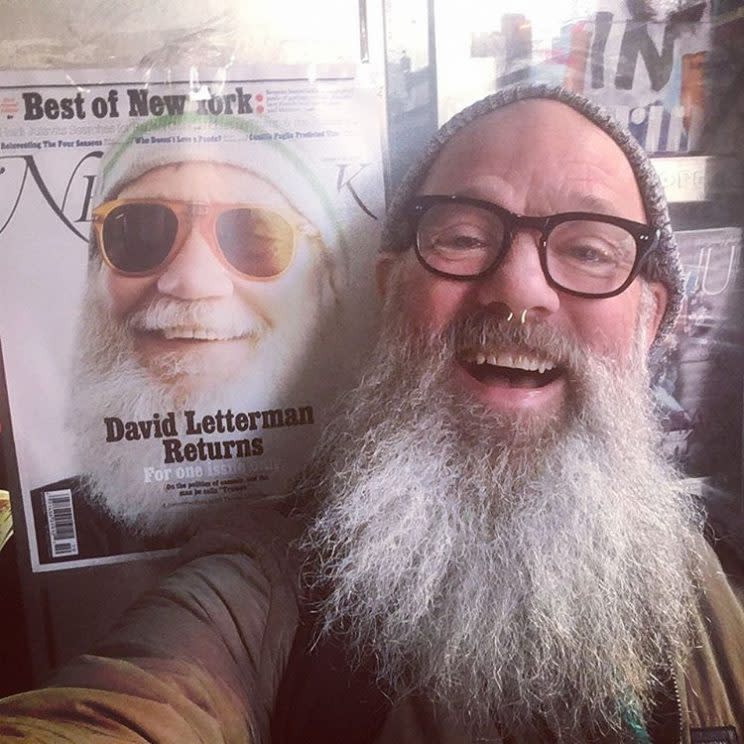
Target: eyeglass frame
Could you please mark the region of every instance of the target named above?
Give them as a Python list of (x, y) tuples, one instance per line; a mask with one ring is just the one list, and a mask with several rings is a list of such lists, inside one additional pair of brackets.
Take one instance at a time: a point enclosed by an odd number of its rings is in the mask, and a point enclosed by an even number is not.
[[(468, 196), (436, 194), (415, 196), (409, 201), (405, 210), (413, 236), (412, 242), (417, 259), (424, 268), (437, 276), (458, 281), (470, 281), (482, 278), (495, 271), (502, 263), (512, 246), (513, 239), (518, 229), (523, 228), (538, 230), (541, 234), (537, 246), (542, 272), (549, 286), (571, 295), (589, 299), (604, 299), (619, 295), (629, 287), (638, 275), (646, 259), (658, 247), (661, 230), (649, 225), (624, 218), (598, 213), (581, 211), (560, 213), (544, 216), (528, 216), (520, 215), (492, 202)], [(618, 288), (609, 292), (591, 293), (570, 289), (558, 283), (550, 274), (547, 263), (547, 243), (550, 233), (560, 224), (580, 220), (601, 222), (623, 228), (634, 238), (636, 246), (635, 260), (627, 278)], [(438, 204), (462, 204), (477, 207), (496, 215), (504, 223), (503, 247), (490, 265), (476, 274), (459, 275), (446, 272), (429, 265), (422, 256), (419, 241), (419, 223), (428, 210)]]
[[(104, 263), (113, 272), (124, 277), (139, 278), (153, 276), (165, 270), (173, 261), (185, 245), (189, 229), (182, 220), (182, 215), (187, 214), (191, 219), (190, 228), (195, 229), (197, 220), (206, 223), (202, 228), (196, 228), (207, 241), (213, 254), (226, 269), (242, 277), (255, 281), (273, 281), (287, 272), (295, 260), (299, 236), (312, 236), (313, 232), (308, 225), (294, 223), (286, 214), (264, 205), (248, 203), (229, 203), (153, 198), (125, 198), (105, 201), (92, 210), (92, 219), (97, 248)], [(292, 230), (292, 246), (290, 258), (286, 267), (280, 272), (267, 277), (255, 276), (242, 272), (230, 263), (219, 244), (216, 232), (217, 219), (222, 213), (238, 208), (261, 209), (271, 212), (283, 218)], [(104, 246), (103, 233), (105, 220), (115, 209), (126, 204), (156, 204), (170, 208), (177, 218), (177, 230), (170, 248), (165, 258), (153, 268), (139, 272), (128, 272), (114, 265), (108, 256)]]

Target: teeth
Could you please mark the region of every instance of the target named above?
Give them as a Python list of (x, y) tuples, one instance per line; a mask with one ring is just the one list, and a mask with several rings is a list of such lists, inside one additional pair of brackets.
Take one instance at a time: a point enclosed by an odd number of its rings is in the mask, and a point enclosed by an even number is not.
[(167, 340), (182, 339), (190, 339), (214, 341), (217, 340), (228, 340), (236, 337), (235, 336), (222, 334), (209, 330), (201, 328), (191, 328), (178, 327), (174, 328), (165, 328), (160, 330), (162, 334)]
[(486, 354), (480, 351), (469, 350), (461, 355), (465, 362), (481, 365), (485, 364), (534, 372), (544, 373), (555, 368), (556, 364), (551, 361), (523, 354), (512, 354), (503, 352)]

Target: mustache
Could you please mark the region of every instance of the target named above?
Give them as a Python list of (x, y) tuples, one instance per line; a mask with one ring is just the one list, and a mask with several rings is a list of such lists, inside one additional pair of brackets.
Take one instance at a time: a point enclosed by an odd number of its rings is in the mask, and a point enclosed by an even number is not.
[(533, 321), (523, 324), (497, 316), (486, 311), (480, 311), (452, 322), (441, 334), (441, 341), (454, 356), (469, 350), (482, 348), (541, 357), (548, 359), (569, 370), (577, 373), (586, 367), (588, 353), (584, 344), (571, 334), (557, 329), (539, 321)]
[(221, 338), (259, 337), (269, 330), (270, 325), (266, 319), (237, 300), (216, 300), (205, 299), (186, 301), (165, 297), (159, 297), (134, 312), (127, 318), (126, 325), (129, 330), (153, 332), (188, 328), (211, 334)]

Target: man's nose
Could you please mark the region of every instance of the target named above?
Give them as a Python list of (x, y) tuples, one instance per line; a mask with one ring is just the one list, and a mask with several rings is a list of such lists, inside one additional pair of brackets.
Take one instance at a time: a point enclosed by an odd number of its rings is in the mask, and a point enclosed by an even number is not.
[(560, 303), (558, 291), (549, 284), (541, 266), (538, 245), (540, 234), (536, 231), (523, 229), (516, 232), (505, 257), (496, 270), (477, 281), (476, 293), (479, 303), (485, 307), (496, 302), (505, 303), (515, 314), (524, 310), (531, 311), (532, 318), (543, 318), (558, 310)]
[(184, 300), (204, 299), (229, 296), (233, 292), (234, 286), (229, 272), (197, 227), (193, 227), (180, 247), (177, 254), (158, 279), (157, 288), (160, 293)]

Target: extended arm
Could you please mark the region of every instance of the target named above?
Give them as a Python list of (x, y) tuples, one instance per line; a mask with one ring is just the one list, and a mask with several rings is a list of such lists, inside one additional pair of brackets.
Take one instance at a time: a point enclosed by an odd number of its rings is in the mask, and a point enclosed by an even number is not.
[(297, 625), (296, 574), (287, 555), (287, 527), (277, 530), (274, 518), (269, 529), (265, 520), (253, 520), (249, 528), (233, 528), (231, 534), (216, 530), (202, 536), (189, 552), (199, 554), (163, 582), (159, 589), (138, 602), (94, 653), (77, 659), (58, 673), (47, 688), (0, 701), (0, 741), (12, 741), (97, 743), (102, 742), (257, 742), (267, 740), (269, 716)]

